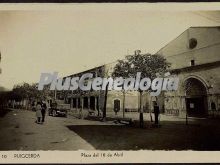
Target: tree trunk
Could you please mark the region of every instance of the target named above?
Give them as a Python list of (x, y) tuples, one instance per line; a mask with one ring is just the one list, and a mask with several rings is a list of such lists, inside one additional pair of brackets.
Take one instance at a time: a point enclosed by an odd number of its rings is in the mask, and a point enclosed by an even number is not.
[(152, 97), (150, 97), (150, 108), (149, 106), (150, 118), (151, 122), (153, 122), (152, 111), (151, 109), (152, 105)]
[(103, 115), (103, 119), (101, 120), (105, 121), (106, 119), (106, 110), (107, 100), (108, 90), (109, 82), (106, 86), (105, 94), (104, 101)]
[(55, 88), (54, 93), (54, 98), (56, 101), (57, 97), (57, 92)]
[(123, 119), (125, 116), (125, 90), (123, 90)]
[(140, 95), (140, 101), (139, 99), (140, 103), (139, 108), (139, 114), (140, 112), (139, 116), (140, 124), (140, 128), (143, 128), (144, 126), (143, 114), (142, 103), (142, 91), (139, 91)]
[(188, 115), (186, 111), (186, 125), (188, 125)]

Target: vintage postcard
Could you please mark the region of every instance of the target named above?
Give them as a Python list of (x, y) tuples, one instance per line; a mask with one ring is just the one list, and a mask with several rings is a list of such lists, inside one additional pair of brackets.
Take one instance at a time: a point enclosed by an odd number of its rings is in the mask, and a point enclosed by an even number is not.
[(153, 4), (147, 3), (117, 4), (105, 3), (101, 4), (92, 3), (88, 4), (0, 4), (0, 150), (0, 163), (130, 163), (161, 162), (219, 162), (220, 148), (220, 3), (161, 3)]

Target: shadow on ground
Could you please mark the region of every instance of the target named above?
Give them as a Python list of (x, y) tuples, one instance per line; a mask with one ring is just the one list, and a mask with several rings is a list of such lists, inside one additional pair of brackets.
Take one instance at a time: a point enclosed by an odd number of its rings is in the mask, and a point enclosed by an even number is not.
[(9, 109), (0, 109), (0, 117), (3, 117), (12, 110)]
[(138, 150), (142, 149), (149, 150), (199, 150), (203, 151), (207, 150), (220, 150), (220, 127), (219, 122), (211, 124), (204, 124), (208, 121), (202, 121), (202, 124), (196, 123), (192, 123), (189, 125), (185, 125), (185, 122), (162, 121), (160, 128), (147, 127), (143, 129), (135, 127), (131, 127), (124, 125), (69, 125), (67, 126), (70, 130), (75, 132), (82, 138), (92, 145), (95, 148), (99, 150)]

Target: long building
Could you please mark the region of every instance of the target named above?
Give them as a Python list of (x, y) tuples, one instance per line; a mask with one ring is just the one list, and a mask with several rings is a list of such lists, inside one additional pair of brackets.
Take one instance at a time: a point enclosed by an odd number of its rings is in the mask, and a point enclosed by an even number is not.
[[(85, 109), (89, 110), (94, 111), (99, 115), (103, 112), (105, 96), (105, 90), (95, 91), (89, 90), (91, 91), (74, 90), (76, 91), (68, 91), (68, 92), (65, 96), (65, 100), (70, 104), (72, 109)], [(116, 110), (118, 114), (122, 114), (124, 109), (124, 112), (138, 111), (139, 104), (138, 97), (138, 93), (136, 92), (127, 92), (123, 93), (122, 91), (118, 91), (110, 90), (112, 91), (108, 91), (107, 96), (106, 108), (107, 114), (115, 114)], [(80, 77), (84, 74), (87, 73), (91, 73), (96, 77), (111, 77), (115, 64), (116, 66), (116, 61), (112, 63), (106, 64), (101, 66), (90, 69), (79, 73), (67, 76), (68, 77)]]
[[(180, 116), (190, 115), (191, 116), (206, 116), (220, 113), (220, 53), (220, 27), (190, 27), (176, 38), (160, 49), (157, 53), (163, 55), (171, 64), (171, 69), (172, 73), (179, 77), (180, 80), (178, 90), (175, 92), (164, 92), (157, 100), (159, 104), (161, 112), (166, 114)], [(99, 112), (103, 111), (105, 91), (91, 91), (87, 92), (77, 91), (69, 92), (66, 98), (71, 105), (72, 108), (84, 108), (94, 110)], [(124, 108), (125, 112), (132, 111), (138, 111), (139, 107), (139, 98), (137, 92), (132, 92), (124, 93), (120, 91), (109, 91), (107, 97), (107, 112), (111, 113), (118, 109), (119, 109), (121, 113)], [(88, 72), (101, 77), (106, 77), (110, 76), (116, 63), (116, 62), (97, 67), (77, 74), (70, 75), (69, 77), (80, 76), (84, 73)], [(143, 98), (143, 108), (146, 113), (153, 108), (152, 103), (155, 99), (146, 94)]]

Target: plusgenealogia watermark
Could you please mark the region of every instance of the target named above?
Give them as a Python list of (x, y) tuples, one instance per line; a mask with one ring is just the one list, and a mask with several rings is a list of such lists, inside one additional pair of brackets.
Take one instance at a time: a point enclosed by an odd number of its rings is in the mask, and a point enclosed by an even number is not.
[(179, 81), (179, 77), (171, 77), (169, 71), (165, 74), (164, 78), (160, 78), (158, 77), (153, 80), (150, 80), (152, 79), (146, 77), (141, 79), (141, 72), (137, 72), (136, 77), (134, 78), (132, 77), (128, 78), (118, 77), (113, 79), (112, 77), (106, 78), (97, 77), (93, 77), (93, 73), (86, 73), (84, 74), (80, 77), (74, 77), (58, 78), (58, 72), (53, 72), (55, 73), (41, 73), (40, 81), (39, 82), (38, 86), (38, 90), (43, 90), (44, 86), (49, 85), (50, 85), (50, 90), (75, 90), (79, 89), (85, 91), (93, 90), (97, 91), (102, 90), (106, 90), (106, 87), (108, 87), (108, 90), (132, 90), (136, 91), (141, 90), (143, 91), (150, 90), (150, 95), (153, 96), (158, 96), (161, 92), (162, 91), (172, 91), (177, 90)]

